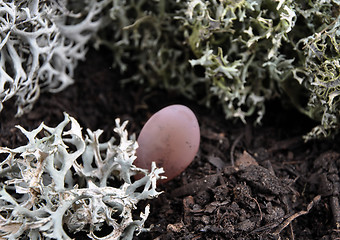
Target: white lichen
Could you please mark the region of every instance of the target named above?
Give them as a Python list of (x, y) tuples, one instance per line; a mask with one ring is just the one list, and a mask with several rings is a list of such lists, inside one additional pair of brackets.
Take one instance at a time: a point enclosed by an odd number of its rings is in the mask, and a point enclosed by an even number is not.
[(73, 73), (79, 59), (84, 59), (86, 51), (86, 45), (91, 37), (98, 29), (102, 20), (99, 16), (108, 1), (84, 1), (81, 11), (74, 13), (70, 11), (66, 8), (70, 1), (68, 0), (50, 1), (38, 0), (20, 0), (4, 1), (0, 0), (0, 111), (2, 110), (4, 102), (14, 97), (16, 98), (17, 111), (17, 115), (21, 115), (31, 109), (34, 103), (38, 98), (41, 90), (56, 92), (61, 90), (73, 83)]
[[(144, 231), (144, 223), (149, 213), (149, 205), (142, 212), (137, 209), (137, 203), (141, 200), (157, 197), (160, 193), (156, 191), (156, 182), (163, 170), (158, 168), (153, 164), (150, 172), (133, 165), (136, 149), (138, 145), (134, 138), (129, 138), (125, 129), (127, 121), (121, 125), (119, 119), (116, 120), (116, 126), (114, 130), (119, 135), (119, 140), (116, 146), (114, 137), (104, 143), (99, 142), (101, 130), (93, 131), (87, 130), (87, 136), (83, 138), (81, 127), (75, 119), (66, 114), (64, 119), (56, 128), (48, 127), (42, 123), (39, 127), (31, 131), (18, 127), (28, 139), (28, 144), (14, 149), (0, 146), (0, 239), (17, 239), (25, 237), (32, 239), (71, 239), (70, 235), (79, 232), (86, 232), (91, 239), (131, 239), (135, 231), (139, 232)], [(104, 237), (99, 237), (94, 233), (100, 231), (105, 227), (112, 231)], [(136, 174), (142, 174), (143, 177), (135, 181), (131, 179)], [(137, 213), (141, 214), (139, 219), (134, 219)]]

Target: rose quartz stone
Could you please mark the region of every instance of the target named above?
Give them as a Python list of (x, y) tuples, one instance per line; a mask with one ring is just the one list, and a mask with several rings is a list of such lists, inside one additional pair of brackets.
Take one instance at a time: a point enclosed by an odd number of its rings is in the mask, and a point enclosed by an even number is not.
[(200, 134), (199, 125), (196, 117), (192, 111), (188, 107), (181, 105), (172, 105), (162, 109), (156, 113), (150, 118), (142, 129), (137, 140), (139, 146), (136, 153), (137, 157), (134, 164), (138, 167), (150, 170), (152, 161), (156, 162), (157, 167), (163, 167), (167, 179), (162, 180), (159, 182), (163, 183), (172, 179), (184, 171), (194, 158), (198, 150), (200, 142)]

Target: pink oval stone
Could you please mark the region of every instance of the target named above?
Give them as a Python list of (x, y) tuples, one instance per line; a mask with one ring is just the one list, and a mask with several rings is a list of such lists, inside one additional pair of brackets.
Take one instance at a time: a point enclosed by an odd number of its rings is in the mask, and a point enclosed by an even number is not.
[(154, 114), (146, 123), (142, 129), (137, 140), (139, 146), (136, 153), (137, 157), (134, 164), (138, 167), (150, 170), (152, 161), (156, 162), (157, 167), (163, 167), (167, 179), (161, 180), (163, 183), (172, 179), (184, 171), (194, 158), (198, 150), (200, 142), (200, 132), (197, 119), (193, 112), (188, 107), (181, 105), (172, 105), (162, 109)]

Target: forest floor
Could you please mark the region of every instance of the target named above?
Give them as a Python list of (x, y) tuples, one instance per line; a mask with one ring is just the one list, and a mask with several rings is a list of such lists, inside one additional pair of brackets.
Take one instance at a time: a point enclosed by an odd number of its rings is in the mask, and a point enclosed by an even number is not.
[(35, 129), (43, 120), (47, 126), (55, 126), (64, 119), (63, 112), (66, 112), (78, 120), (83, 129), (104, 129), (103, 141), (110, 139), (115, 119), (129, 120), (128, 129), (130, 133), (139, 133), (143, 125), (151, 115), (165, 106), (176, 103), (186, 105), (194, 111), (200, 123), (201, 135), (201, 144), (197, 156), (184, 173), (166, 184), (159, 186), (159, 190), (165, 192), (156, 199), (141, 202), (140, 206), (151, 204), (151, 213), (146, 223), (146, 227), (150, 227), (150, 231), (141, 233), (133, 239), (300, 239), (340, 239), (340, 147), (340, 137), (329, 140), (304, 142), (302, 136), (317, 124), (293, 109), (286, 108), (276, 99), (267, 104), (266, 113), (261, 126), (226, 120), (218, 107), (208, 109), (175, 93), (162, 90), (145, 91), (142, 85), (132, 84), (121, 87), (119, 73), (110, 67), (111, 59), (105, 51), (97, 52), (91, 49), (86, 61), (79, 64), (76, 72), (74, 84), (62, 92), (55, 94), (43, 93), (35, 105), (32, 111), (18, 118), (14, 117), (16, 111), (13, 101), (6, 102), (3, 110), (0, 115), (0, 146), (14, 147), (26, 143), (26, 139), (14, 125), (20, 125), (27, 129)]

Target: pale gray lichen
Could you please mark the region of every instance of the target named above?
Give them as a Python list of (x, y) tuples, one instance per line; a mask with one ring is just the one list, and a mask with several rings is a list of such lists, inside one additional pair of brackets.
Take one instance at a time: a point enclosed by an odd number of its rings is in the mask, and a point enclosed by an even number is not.
[(75, 9), (68, 10), (67, 7), (70, 1), (66, 0), (51, 1), (39, 0), (20, 0), (4, 1), (0, 0), (0, 111), (2, 110), (4, 102), (11, 98), (16, 97), (17, 115), (22, 115), (25, 111), (29, 111), (39, 96), (41, 90), (56, 92), (61, 90), (73, 83), (73, 76), (75, 67), (80, 59), (84, 59), (86, 51), (86, 45), (94, 32), (98, 30), (102, 20), (99, 16), (102, 10), (105, 6), (106, 2), (88, 1), (82, 2), (83, 8), (78, 12), (71, 12)]
[(306, 139), (335, 135), (339, 128), (338, 91), (339, 85), (337, 81), (339, 74), (339, 14), (340, 4), (338, 0), (309, 1), (275, 0), (190, 0), (186, 1), (146, 0), (137, 1), (128, 0), (112, 2), (109, 19), (104, 20), (108, 27), (99, 32), (96, 39), (96, 46), (102, 44), (113, 50), (114, 64), (127, 76), (127, 80), (142, 82), (149, 88), (164, 88), (170, 90), (175, 90), (188, 97), (198, 99), (210, 107), (216, 107), (214, 99), (221, 105), (227, 118), (237, 118), (245, 122), (249, 116), (257, 116), (254, 123), (260, 123), (265, 113), (265, 102), (271, 99), (280, 98), (284, 103), (289, 102), (303, 113), (321, 123), (307, 135)]
[(295, 25), (296, 17), (291, 1), (259, 1), (253, 0), (231, 1), (215, 1), (189, 0), (185, 20), (188, 27), (188, 42), (197, 58), (190, 61), (193, 66), (199, 65), (204, 67), (206, 79), (211, 83), (210, 89), (220, 100), (227, 118), (239, 118), (245, 123), (246, 117), (257, 114), (256, 124), (260, 122), (265, 112), (264, 102), (278, 94), (276, 82), (283, 81), (291, 71), (293, 59), (289, 59), (285, 54), (279, 51), (282, 44), (288, 41), (288, 35)]
[[(133, 165), (136, 149), (138, 145), (134, 138), (129, 138), (125, 129), (127, 121), (121, 125), (118, 118), (114, 130), (119, 135), (118, 144), (113, 137), (108, 142), (100, 143), (99, 138), (102, 132), (101, 130), (94, 131), (88, 130), (84, 140), (80, 126), (75, 119), (66, 114), (64, 120), (55, 129), (42, 124), (31, 132), (19, 127), (28, 140), (28, 144), (14, 149), (0, 147), (0, 155), (1, 159), (0, 168), (0, 239), (17, 239), (25, 237), (32, 239), (72, 239), (69, 235), (82, 231), (87, 232), (90, 239), (131, 239), (134, 233), (144, 231), (144, 223), (149, 213), (149, 206), (145, 206), (144, 213), (137, 209), (137, 202), (156, 197), (161, 193), (156, 191), (156, 182), (163, 170), (158, 168), (153, 164), (150, 172)], [(112, 231), (108, 235), (99, 237), (95, 233), (100, 231), (105, 226)], [(143, 174), (139, 180), (133, 181), (132, 177), (137, 174)], [(140, 218), (135, 217), (139, 212)]]
[[(339, 14), (340, 4), (339, 0), (306, 1), (278, 0), (190, 0), (186, 1), (168, 0), (97, 0), (77, 1), (73, 0), (53, 1), (13, 1), (7, 2), (0, 1), (0, 31), (1, 41), (0, 78), (0, 98), (2, 103), (15, 95), (19, 106), (18, 114), (29, 109), (37, 98), (41, 89), (52, 91), (60, 90), (70, 84), (76, 60), (84, 57), (84, 47), (90, 36), (94, 35), (94, 46), (99, 47), (104, 45), (113, 51), (113, 66), (124, 75), (123, 83), (136, 82), (145, 84), (146, 89), (161, 88), (176, 92), (212, 107), (222, 107), (227, 118), (240, 119), (244, 122), (251, 116), (256, 116), (254, 123), (260, 123), (265, 113), (265, 102), (276, 97), (288, 102), (303, 113), (321, 123), (306, 135), (306, 139), (332, 136), (338, 132), (340, 122), (339, 105)], [(35, 48), (42, 52), (38, 57)]]
[(112, 50), (113, 62), (113, 66), (119, 69), (124, 76), (123, 83), (126, 84), (133, 82), (145, 84), (147, 90), (158, 88), (176, 91), (185, 96), (193, 99), (196, 95), (194, 87), (199, 80), (190, 65), (189, 61), (191, 56), (191, 52), (184, 42), (183, 33), (183, 27), (177, 18), (186, 5), (186, 1), (148, 0), (127, 0), (125, 1), (113, 1), (109, 6), (109, 17), (104, 20), (104, 28), (96, 34), (95, 43), (95, 47), (105, 46)]
[(297, 81), (309, 91), (309, 98), (306, 105), (297, 104), (305, 114), (321, 123), (312, 129), (304, 138), (308, 140), (316, 137), (321, 138), (332, 136), (339, 132), (340, 120), (340, 44), (340, 1), (337, 10), (339, 15), (333, 19), (330, 14), (333, 9), (328, 5), (328, 15), (325, 11), (319, 12), (320, 16), (324, 19), (325, 24), (319, 27), (314, 34), (302, 39), (298, 42), (297, 46), (303, 49), (304, 62), (303, 66), (294, 68), (294, 76)]

